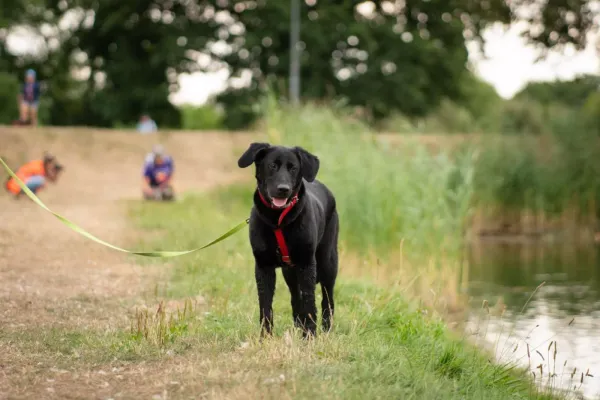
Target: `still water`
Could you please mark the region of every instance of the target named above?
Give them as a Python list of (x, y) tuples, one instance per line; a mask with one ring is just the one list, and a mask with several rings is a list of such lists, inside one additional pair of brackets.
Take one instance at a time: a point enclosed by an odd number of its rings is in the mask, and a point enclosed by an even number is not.
[[(467, 325), (467, 333), (476, 341), (491, 348), (500, 362), (516, 362), (534, 372), (538, 383), (581, 393), (590, 399), (600, 399), (600, 247), (591, 245), (581, 246), (537, 242), (517, 243), (490, 242), (472, 244), (469, 250), (468, 268), (462, 280), (470, 297), (470, 308)], [(484, 303), (489, 304), (489, 311)]]

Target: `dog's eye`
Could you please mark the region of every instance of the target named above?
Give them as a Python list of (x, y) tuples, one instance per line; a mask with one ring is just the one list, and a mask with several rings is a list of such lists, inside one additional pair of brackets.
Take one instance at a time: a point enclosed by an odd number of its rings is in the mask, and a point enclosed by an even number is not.
[(289, 169), (290, 172), (295, 173), (297, 171), (297, 167), (295, 166), (291, 166)]
[(271, 163), (270, 162), (269, 167), (272, 170), (276, 170), (277, 168), (277, 164), (273, 163)]

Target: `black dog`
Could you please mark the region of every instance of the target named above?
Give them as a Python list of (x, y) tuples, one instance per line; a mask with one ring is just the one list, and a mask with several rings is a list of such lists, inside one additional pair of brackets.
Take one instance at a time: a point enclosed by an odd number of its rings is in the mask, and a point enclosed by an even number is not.
[(337, 248), (339, 224), (334, 196), (323, 184), (315, 180), (319, 167), (319, 159), (300, 147), (289, 148), (261, 143), (252, 143), (238, 161), (239, 168), (245, 168), (254, 163), (256, 167), (257, 190), (254, 194), (254, 205), (250, 218), (250, 240), (255, 260), (255, 274), (259, 298), (260, 318), (263, 333), (271, 334), (273, 325), (273, 312), (272, 307), (276, 278), (275, 270), (279, 265), (291, 293), (291, 303), (295, 325), (303, 328), (304, 337), (316, 334), (316, 318), (315, 291), (317, 282), (321, 284), (323, 298), (322, 303), (322, 324), (324, 330), (329, 331), (334, 311), (334, 287), (338, 269), (338, 255)]

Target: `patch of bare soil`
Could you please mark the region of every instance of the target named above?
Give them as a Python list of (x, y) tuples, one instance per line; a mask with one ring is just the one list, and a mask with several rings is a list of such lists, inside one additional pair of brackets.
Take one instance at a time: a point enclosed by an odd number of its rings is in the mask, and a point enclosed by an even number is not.
[[(75, 233), (25, 197), (16, 200), (2, 189), (0, 193), (0, 346), (0, 398), (101, 398), (102, 379), (97, 380), (87, 371), (71, 381), (77, 389), (61, 390), (62, 395), (49, 391), (38, 392), (34, 383), (40, 379), (60, 379), (61, 374), (53, 372), (47, 363), (39, 367), (35, 352), (28, 353), (5, 338), (26, 332), (56, 329), (110, 329), (129, 325), (127, 310), (151, 293), (159, 282), (168, 278), (168, 266), (137, 265), (132, 257), (103, 247)], [(241, 176), (235, 163), (234, 150), (242, 151), (249, 140), (249, 135), (222, 133), (170, 133), (155, 135), (140, 135), (134, 132), (122, 132), (82, 129), (53, 129), (0, 128), (0, 155), (14, 168), (28, 160), (41, 157), (43, 151), (50, 151), (65, 165), (65, 171), (59, 182), (40, 193), (41, 199), (52, 209), (70, 219), (104, 240), (125, 247), (133, 243), (139, 233), (126, 225), (124, 200), (140, 198), (141, 171), (143, 159), (154, 143), (162, 143), (175, 160), (175, 186), (177, 191), (200, 190), (230, 184)]]

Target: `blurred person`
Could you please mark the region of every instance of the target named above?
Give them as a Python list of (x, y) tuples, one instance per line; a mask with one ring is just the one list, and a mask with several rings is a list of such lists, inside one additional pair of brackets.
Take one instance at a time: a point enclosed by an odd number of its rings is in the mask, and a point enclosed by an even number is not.
[[(53, 155), (46, 153), (41, 160), (35, 160), (28, 162), (16, 170), (16, 175), (32, 192), (36, 194), (45, 187), (47, 181), (56, 182), (63, 168), (63, 166), (57, 162), (56, 158)], [(10, 177), (9, 178), (6, 183), (5, 188), (17, 198), (18, 198), (24, 193), (14, 178)]]
[(36, 126), (38, 123), (38, 110), (41, 93), (41, 85), (36, 79), (36, 72), (32, 69), (28, 69), (25, 76), (25, 80), (18, 98), (20, 114), (19, 123), (22, 124), (30, 124)]
[(148, 114), (143, 114), (140, 118), (140, 119), (137, 126), (138, 133), (139, 132), (143, 134), (153, 133), (157, 131), (158, 130), (157, 125), (154, 120), (152, 120)]
[(171, 181), (174, 169), (174, 165), (172, 158), (165, 153), (164, 148), (160, 145), (155, 145), (152, 152), (146, 156), (143, 175), (143, 194), (145, 199), (150, 200), (173, 200), (174, 193)]

